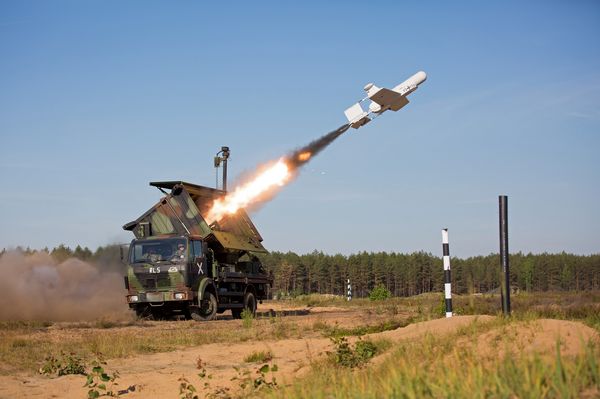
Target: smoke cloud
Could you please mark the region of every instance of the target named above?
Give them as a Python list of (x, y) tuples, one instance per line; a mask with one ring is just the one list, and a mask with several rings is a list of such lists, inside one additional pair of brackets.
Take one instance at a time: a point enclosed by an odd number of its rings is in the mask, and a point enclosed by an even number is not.
[(43, 252), (26, 255), (17, 251), (9, 251), (0, 258), (0, 320), (33, 320), (66, 321), (92, 320), (103, 317), (120, 318), (127, 314), (127, 305), (125, 299), (125, 292), (122, 275), (114, 270), (105, 270), (73, 257), (59, 264), (48, 254)]

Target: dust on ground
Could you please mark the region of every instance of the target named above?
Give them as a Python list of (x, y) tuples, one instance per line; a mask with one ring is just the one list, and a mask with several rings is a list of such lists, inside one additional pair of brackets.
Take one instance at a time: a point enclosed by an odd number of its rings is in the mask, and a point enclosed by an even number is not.
[(73, 258), (58, 262), (45, 252), (39, 252), (29, 255), (16, 251), (7, 251), (0, 259), (0, 293), (0, 320), (55, 320), (59, 321), (92, 320), (108, 315), (123, 314), (123, 303), (126, 292), (121, 274), (109, 268), (104, 268)]

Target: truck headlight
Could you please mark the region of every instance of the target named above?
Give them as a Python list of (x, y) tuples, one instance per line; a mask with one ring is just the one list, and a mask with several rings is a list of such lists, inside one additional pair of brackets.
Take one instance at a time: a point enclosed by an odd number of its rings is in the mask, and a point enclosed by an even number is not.
[(130, 302), (135, 302), (139, 301), (139, 297), (136, 295), (130, 295), (132, 296), (128, 296), (129, 303)]
[(181, 300), (186, 299), (186, 294), (184, 293), (176, 293), (175, 292), (174, 297), (177, 300)]

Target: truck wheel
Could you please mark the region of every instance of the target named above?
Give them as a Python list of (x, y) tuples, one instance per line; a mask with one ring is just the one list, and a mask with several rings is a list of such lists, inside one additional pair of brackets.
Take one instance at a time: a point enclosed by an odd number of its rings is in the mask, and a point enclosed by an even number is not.
[(158, 321), (167, 319), (167, 315), (161, 310), (151, 310), (151, 314), (152, 320)]
[(193, 320), (200, 321), (208, 321), (214, 319), (217, 312), (217, 301), (214, 295), (210, 292), (205, 292), (205, 299), (200, 302), (199, 307), (191, 309), (191, 316)]
[(256, 316), (256, 307), (257, 309), (256, 300), (254, 294), (248, 291), (244, 296), (244, 308), (242, 309), (237, 308), (231, 309), (232, 315), (234, 319), (241, 319), (242, 317), (241, 315), (243, 310), (247, 310), (251, 312), (253, 316)]
[(253, 293), (251, 292), (247, 292), (244, 297), (244, 307), (248, 312), (249, 310), (254, 318), (256, 316), (256, 312), (257, 306), (255, 297)]
[(135, 311), (137, 318), (142, 319), (148, 319), (152, 317), (152, 314), (148, 306), (141, 306), (135, 308)]

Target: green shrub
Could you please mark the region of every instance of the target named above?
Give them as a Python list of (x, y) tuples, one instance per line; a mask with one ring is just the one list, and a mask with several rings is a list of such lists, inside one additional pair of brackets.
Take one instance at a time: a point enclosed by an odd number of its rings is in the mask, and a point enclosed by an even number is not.
[(367, 363), (370, 359), (376, 355), (379, 351), (375, 343), (369, 340), (358, 340), (352, 348), (346, 337), (332, 337), (331, 340), (335, 347), (335, 352), (329, 354), (330, 357), (336, 365), (349, 368), (359, 367)]
[(391, 292), (382, 284), (378, 284), (369, 294), (369, 299), (372, 301), (379, 300), (383, 300), (387, 299), (391, 297)]

